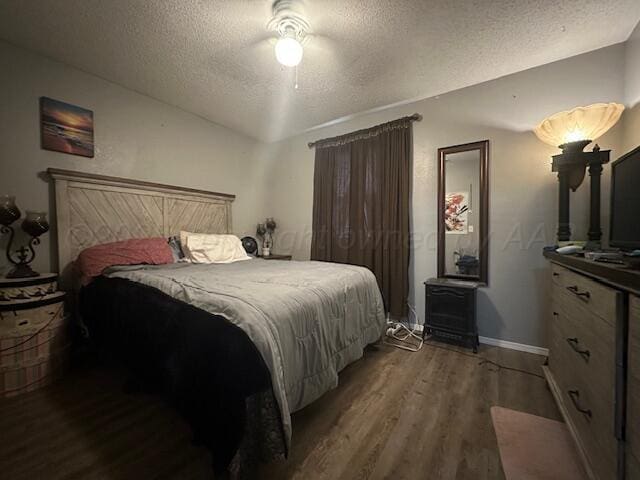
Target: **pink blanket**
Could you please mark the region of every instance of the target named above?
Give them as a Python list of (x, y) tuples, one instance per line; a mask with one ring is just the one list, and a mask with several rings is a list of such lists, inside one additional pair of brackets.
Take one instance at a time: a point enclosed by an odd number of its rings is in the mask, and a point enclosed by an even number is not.
[(166, 238), (155, 238), (133, 239), (98, 245), (87, 248), (80, 253), (75, 264), (81, 275), (82, 285), (86, 285), (95, 277), (99, 276), (106, 268), (117, 265), (153, 264), (153, 265), (173, 263), (174, 259)]

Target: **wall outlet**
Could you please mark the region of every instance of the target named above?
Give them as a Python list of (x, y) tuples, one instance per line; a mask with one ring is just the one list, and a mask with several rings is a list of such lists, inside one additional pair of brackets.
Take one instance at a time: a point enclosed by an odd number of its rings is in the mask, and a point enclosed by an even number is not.
[(474, 231), (474, 227), (471, 225), (468, 226), (468, 231), (469, 233), (473, 233)]

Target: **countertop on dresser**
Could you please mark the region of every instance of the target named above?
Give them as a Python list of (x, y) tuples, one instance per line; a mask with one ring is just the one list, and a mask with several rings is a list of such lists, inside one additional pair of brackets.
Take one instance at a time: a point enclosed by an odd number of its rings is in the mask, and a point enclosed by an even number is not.
[(579, 256), (571, 255), (562, 255), (555, 252), (544, 252), (544, 256), (551, 261), (571, 269), (576, 270), (583, 274), (615, 287), (635, 294), (640, 296), (640, 270), (635, 270), (628, 267), (614, 264), (591, 261)]

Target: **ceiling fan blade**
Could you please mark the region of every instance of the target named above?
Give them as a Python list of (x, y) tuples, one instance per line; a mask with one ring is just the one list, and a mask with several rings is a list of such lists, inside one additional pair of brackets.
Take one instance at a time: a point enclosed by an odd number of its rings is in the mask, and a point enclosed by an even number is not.
[(304, 43), (305, 55), (312, 58), (317, 62), (328, 62), (336, 64), (338, 66), (345, 66), (354, 62), (357, 57), (352, 54), (352, 49), (346, 47), (342, 44), (330, 37), (316, 33), (308, 35), (307, 39)]
[(266, 31), (262, 33), (254, 36), (249, 40), (247, 47), (250, 47), (266, 43), (267, 44), (273, 46), (277, 40), (277, 34), (274, 32)]

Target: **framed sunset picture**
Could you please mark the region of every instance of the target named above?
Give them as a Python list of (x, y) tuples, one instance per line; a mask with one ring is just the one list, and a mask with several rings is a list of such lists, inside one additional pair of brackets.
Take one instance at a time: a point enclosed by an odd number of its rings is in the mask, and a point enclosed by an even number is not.
[(43, 149), (87, 157), (94, 157), (94, 138), (93, 111), (46, 97), (40, 97), (41, 145)]

